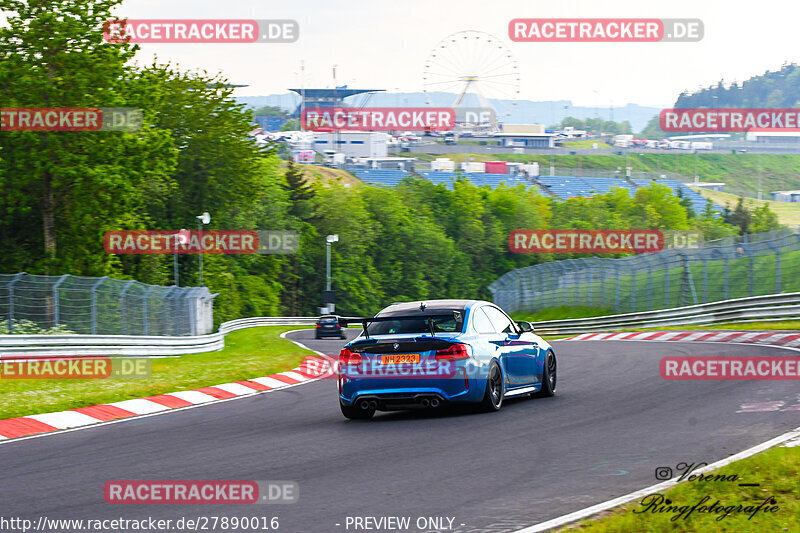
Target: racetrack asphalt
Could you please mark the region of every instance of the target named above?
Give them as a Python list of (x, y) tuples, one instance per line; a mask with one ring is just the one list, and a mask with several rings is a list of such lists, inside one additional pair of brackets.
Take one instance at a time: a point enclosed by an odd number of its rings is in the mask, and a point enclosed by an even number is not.
[[(379, 413), (370, 421), (347, 421), (337, 405), (335, 380), (328, 379), (250, 397), (0, 445), (0, 515), (38, 520), (39, 516), (64, 519), (147, 518), (176, 519), (197, 516), (279, 517), (279, 532), (324, 533), (358, 531), (345, 525), (347, 517), (409, 516), (413, 527), (404, 531), (510, 532), (658, 483), (654, 469), (683, 462), (712, 463), (800, 426), (800, 408), (736, 413), (746, 404), (800, 406), (796, 381), (666, 381), (659, 376), (659, 360), (666, 356), (799, 356), (796, 352), (760, 346), (670, 342), (552, 341), (558, 357), (558, 391), (554, 398), (508, 400), (498, 413), (474, 413), (466, 411)], [(107, 481), (129, 479), (178, 480), (291, 480), (299, 483), (299, 503), (288, 505), (113, 505), (105, 502), (102, 489)], [(313, 340), (313, 329), (287, 334), (315, 350), (336, 355), (345, 340)], [(417, 517), (454, 517), (453, 529), (416, 529)]]

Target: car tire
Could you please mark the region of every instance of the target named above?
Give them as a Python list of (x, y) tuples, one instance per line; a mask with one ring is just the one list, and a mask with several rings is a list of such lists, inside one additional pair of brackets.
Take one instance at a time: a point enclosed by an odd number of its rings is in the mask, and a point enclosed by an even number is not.
[(557, 362), (554, 352), (548, 351), (546, 355), (541, 387), (540, 391), (531, 394), (531, 396), (536, 398), (551, 397), (555, 395), (557, 383)]
[(346, 335), (342, 334), (340, 337), (341, 340), (345, 340), (347, 339)]
[(346, 406), (340, 402), (341, 411), (344, 416), (349, 419), (368, 419), (372, 418), (375, 412), (375, 409), (369, 409), (365, 410), (360, 408), (356, 406)]
[(487, 375), (486, 384), (486, 390), (483, 399), (480, 404), (481, 411), (490, 412), (498, 411), (502, 406), (504, 394), (503, 387), (503, 378), (501, 370), (499, 366), (496, 362), (492, 362)]

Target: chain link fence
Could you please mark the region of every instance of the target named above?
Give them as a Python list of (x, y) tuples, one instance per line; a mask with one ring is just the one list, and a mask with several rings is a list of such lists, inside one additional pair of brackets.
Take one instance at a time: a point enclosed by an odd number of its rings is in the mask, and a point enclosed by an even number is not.
[(31, 275), (23, 272), (16, 274), (0, 274), (0, 334), (27, 333), (65, 333), (111, 335), (199, 335), (209, 333), (213, 330), (213, 294), (205, 287), (168, 287), (144, 284), (136, 281), (66, 275), (60, 276)]
[(614, 259), (595, 257), (554, 261), (514, 270), (503, 275), (489, 286), (494, 302), (509, 312), (533, 312), (543, 309), (562, 306), (606, 308), (618, 313), (657, 310), (750, 296), (800, 291), (800, 236), (788, 229), (706, 242), (701, 249), (671, 249), (660, 252)]

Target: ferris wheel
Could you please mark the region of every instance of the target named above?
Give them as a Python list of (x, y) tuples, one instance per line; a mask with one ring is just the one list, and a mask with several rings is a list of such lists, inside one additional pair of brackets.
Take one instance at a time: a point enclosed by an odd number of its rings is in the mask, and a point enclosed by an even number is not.
[(439, 92), (455, 93), (456, 97), (451, 105), (458, 112), (459, 108), (492, 108), (495, 112), (497, 121), (501, 122), (512, 113), (520, 92), (520, 77), (518, 65), (512, 53), (502, 41), (493, 35), (480, 31), (468, 30), (454, 33), (439, 42), (430, 53), (425, 63), (423, 82), (428, 104), (431, 104), (432, 93)]

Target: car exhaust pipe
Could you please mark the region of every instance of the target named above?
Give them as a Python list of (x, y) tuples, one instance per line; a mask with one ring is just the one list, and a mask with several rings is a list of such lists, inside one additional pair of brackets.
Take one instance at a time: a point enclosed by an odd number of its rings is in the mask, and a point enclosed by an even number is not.
[(439, 399), (435, 398), (434, 398), (430, 400), (430, 405), (433, 409), (434, 408), (438, 407), (440, 403)]
[(369, 402), (369, 407), (372, 409), (377, 409), (377, 401), (374, 400)]
[(422, 407), (429, 407), (429, 406), (431, 402), (427, 398), (423, 398), (420, 403), (421, 403)]
[(360, 402), (360, 407), (362, 410), (366, 410), (370, 409), (370, 403), (368, 400), (364, 400)]

